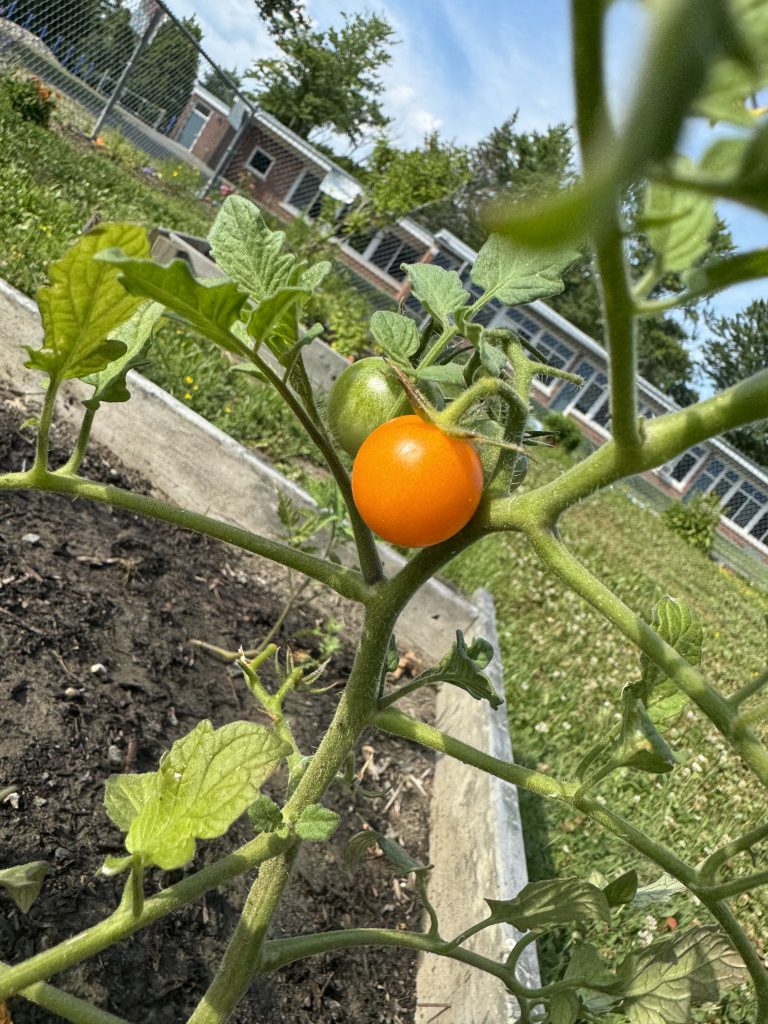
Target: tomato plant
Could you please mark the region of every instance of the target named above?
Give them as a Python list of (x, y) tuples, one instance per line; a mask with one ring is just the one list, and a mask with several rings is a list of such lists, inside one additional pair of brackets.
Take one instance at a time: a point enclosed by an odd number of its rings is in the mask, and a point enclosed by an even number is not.
[(410, 405), (398, 378), (381, 357), (367, 357), (352, 364), (342, 372), (335, 382), (330, 392), (327, 410), (329, 426), (333, 437), (348, 454), (354, 456), (368, 435), (379, 426), (392, 418), (408, 413)]
[(469, 442), (448, 435), (414, 414), (393, 419), (374, 430), (363, 443), (354, 462), (352, 477), (353, 494), (358, 511), (368, 526), (386, 541), (410, 547), (426, 547), (443, 541), (454, 535), (471, 519), (481, 500), (483, 489), (483, 471), (478, 453)]

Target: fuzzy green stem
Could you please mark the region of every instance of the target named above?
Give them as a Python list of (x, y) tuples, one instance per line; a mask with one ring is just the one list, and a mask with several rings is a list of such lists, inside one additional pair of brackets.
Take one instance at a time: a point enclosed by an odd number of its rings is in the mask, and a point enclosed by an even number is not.
[(698, 889), (697, 893), (700, 898), (704, 896), (716, 901), (724, 900), (753, 890), (768, 883), (768, 869), (728, 881), (720, 884)]
[[(86, 1001), (43, 982), (37, 982), (18, 993), (18, 997), (41, 1007), (74, 1024), (130, 1024), (126, 1019), (103, 1010)], [(0, 967), (6, 968), (10, 966), (0, 960)]]
[(23, 490), (36, 489), (79, 497), (121, 508), (220, 540), (271, 560), (302, 573), (325, 584), (342, 596), (364, 603), (371, 592), (357, 572), (284, 544), (210, 517), (171, 505), (152, 497), (138, 494), (112, 486), (50, 472), (36, 472), (31, 470), (25, 473), (14, 473), (0, 476), (0, 490)]
[(768, 685), (768, 668), (766, 670), (751, 680), (738, 691), (729, 697), (728, 701), (732, 706), (737, 707), (745, 702)]
[(419, 360), (419, 368), (424, 368), (430, 366), (435, 362), (447, 345), (458, 333), (458, 328), (455, 326), (447, 326), (428, 349), (423, 358)]
[(61, 475), (77, 475), (86, 454), (90, 438), (93, 423), (97, 409), (88, 407), (86, 410), (74, 448), (68, 461), (55, 472)]
[(700, 867), (700, 875), (707, 881), (714, 881), (720, 868), (733, 857), (759, 843), (768, 839), (768, 823), (763, 823), (719, 848), (707, 857)]
[(121, 907), (106, 919), (73, 937), (34, 956), (15, 966), (0, 969), (0, 1003), (30, 986), (97, 954), (157, 920), (189, 904), (210, 889), (220, 886), (289, 848), (295, 841), (290, 837), (276, 832), (261, 835), (233, 853), (146, 900), (139, 916), (134, 916), (127, 907)]
[(270, 922), (289, 877), (292, 865), (299, 846), (284, 855), (268, 861), (260, 870), (258, 879), (250, 891), (239, 921), (214, 979), (190, 1018), (187, 1024), (222, 1024), (230, 1019), (232, 1012), (243, 997), (259, 967), (263, 945)]
[(621, 816), (581, 792), (578, 783), (565, 782), (552, 777), (494, 757), (392, 708), (375, 715), (373, 723), (384, 731), (413, 741), (434, 750), (448, 754), (454, 758), (538, 795), (553, 798), (581, 810), (686, 885), (695, 885), (699, 880), (694, 868), (684, 862), (669, 850), (646, 835)]
[(338, 486), (348, 512), (364, 580), (368, 585), (383, 579), (383, 570), (373, 535), (358, 513), (352, 493), (350, 478), (336, 450), (322, 428), (307, 411), (295, 393), (263, 359), (252, 353), (250, 358), (282, 397), (321, 453)]
[(768, 787), (768, 751), (759, 739), (738, 721), (730, 704), (708, 681), (704, 675), (690, 664), (655, 631), (584, 567), (549, 530), (539, 530), (530, 532), (529, 538), (534, 548), (550, 569), (574, 591), (586, 600), (635, 644), (693, 701), (729, 742), (762, 783)]
[(48, 472), (49, 465), (49, 437), (55, 409), (55, 403), (60, 382), (55, 377), (51, 377), (48, 382), (39, 418), (34, 462), (32, 472), (41, 476)]

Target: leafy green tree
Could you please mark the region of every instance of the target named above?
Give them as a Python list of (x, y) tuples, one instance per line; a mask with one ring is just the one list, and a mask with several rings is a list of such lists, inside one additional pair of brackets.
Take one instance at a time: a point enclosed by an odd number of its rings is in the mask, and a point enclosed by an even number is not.
[(236, 68), (222, 69), (224, 74), (217, 68), (211, 68), (201, 81), (201, 86), (225, 103), (232, 104), (235, 98), (235, 91), (233, 87), (242, 88), (242, 77)]
[(271, 26), (283, 22), (308, 27), (309, 25), (301, 0), (255, 0), (255, 4), (260, 16)]
[[(754, 301), (742, 311), (730, 317), (706, 316), (706, 324), (711, 336), (704, 341), (701, 351), (701, 368), (707, 379), (718, 389), (726, 388), (768, 366), (768, 302), (762, 298)], [(726, 434), (728, 440), (747, 455), (762, 466), (768, 468), (768, 420), (764, 419)]]
[(434, 229), (446, 227), (475, 249), (481, 248), (488, 235), (488, 230), (483, 221), (483, 209), (495, 199), (508, 196), (520, 199), (541, 195), (550, 190), (563, 187), (573, 180), (574, 173), (572, 161), (573, 143), (568, 125), (559, 124), (542, 132), (522, 132), (516, 129), (518, 111), (495, 128), (471, 150), (469, 173), (466, 180), (446, 202), (432, 207), (423, 219)]
[(390, 25), (378, 15), (359, 14), (343, 15), (344, 21), (342, 28), (317, 31), (286, 18), (276, 17), (269, 22), (270, 31), (282, 52), (282, 56), (257, 60), (245, 76), (258, 82), (254, 96), (260, 104), (288, 127), (305, 138), (315, 129), (325, 129), (345, 136), (356, 144), (370, 128), (385, 127), (390, 119), (383, 113), (379, 99), (384, 87), (378, 73), (390, 61), (393, 31)]
[(107, 89), (118, 78), (137, 42), (137, 37), (131, 25), (131, 11), (121, 3), (103, 11), (97, 25), (82, 41), (82, 51), (86, 56), (83, 77), (93, 84), (97, 84), (102, 75), (107, 75), (109, 80), (104, 83)]
[[(166, 118), (178, 117), (189, 99), (197, 79), (200, 56), (192, 41), (169, 19), (165, 19), (154, 39), (141, 56), (128, 82), (129, 89), (140, 98), (164, 109)], [(196, 40), (202, 39), (202, 30), (194, 16), (183, 19), (183, 23)], [(130, 95), (121, 101), (127, 106), (132, 106)], [(141, 101), (133, 100), (134, 106)]]
[(378, 139), (366, 164), (358, 173), (365, 187), (364, 197), (347, 216), (345, 226), (347, 232), (368, 232), (403, 217), (425, 209), (459, 189), (469, 174), (469, 153), (467, 149), (449, 142), (443, 142), (436, 131), (425, 136), (422, 146), (406, 150), (395, 147), (383, 136)]

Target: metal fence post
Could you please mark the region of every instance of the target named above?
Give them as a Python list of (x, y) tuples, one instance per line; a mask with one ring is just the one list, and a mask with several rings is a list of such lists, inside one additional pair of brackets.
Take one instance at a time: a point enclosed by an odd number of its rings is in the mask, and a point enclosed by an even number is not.
[(153, 37), (155, 31), (166, 14), (162, 8), (158, 8), (151, 17), (144, 32), (138, 41), (129, 59), (117, 81), (113, 91), (107, 102), (99, 115), (89, 138), (96, 139), (106, 119), (120, 98), (128, 78), (141, 55)]

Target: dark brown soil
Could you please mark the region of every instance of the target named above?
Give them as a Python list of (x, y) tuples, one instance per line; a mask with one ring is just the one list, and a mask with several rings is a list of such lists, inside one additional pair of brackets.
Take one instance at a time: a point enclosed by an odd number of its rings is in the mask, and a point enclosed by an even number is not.
[[(104, 780), (113, 772), (154, 770), (162, 752), (204, 717), (218, 724), (259, 715), (237, 671), (196, 652), (187, 641), (196, 636), (233, 649), (262, 635), (281, 610), (285, 572), (199, 537), (107, 508), (39, 493), (4, 494), (0, 498), (0, 849), (0, 868), (33, 860), (46, 860), (51, 867), (38, 902), (23, 916), (0, 889), (0, 959), (14, 963), (95, 923), (118, 904), (121, 882), (98, 874), (106, 854), (121, 852), (121, 836), (108, 820), (102, 804)], [(415, 856), (426, 858), (426, 823), (430, 762), (405, 744), (376, 734), (363, 739), (356, 766), (369, 762), (364, 785), (388, 796), (372, 800), (358, 791), (334, 789), (325, 802), (342, 814), (343, 824), (330, 844), (305, 844), (274, 930), (280, 936), (356, 925), (417, 926), (421, 910), (413, 894), (377, 859), (353, 874), (340, 862), (345, 842), (366, 821), (400, 839)], [(172, 1024), (185, 1020), (206, 987), (239, 912), (249, 880), (240, 880), (52, 981), (132, 1021)], [(256, 984), (233, 1018), (239, 1024), (327, 1022), (407, 1024), (414, 1016), (414, 957), (406, 952), (369, 950), (329, 954), (293, 965)], [(310, 632), (331, 616), (348, 620), (343, 649), (335, 655), (327, 682), (346, 679), (354, 649), (355, 621), (337, 601), (325, 600), (290, 615), (278, 642), (317, 655)], [(0, 403), (0, 469), (19, 468), (32, 454), (31, 439), (17, 428), (27, 414), (16, 399)], [(337, 699), (333, 692), (323, 697), (296, 696), (292, 707), (299, 743), (310, 752)], [(222, 841), (201, 844), (195, 864), (179, 872), (150, 872), (146, 892), (154, 892), (249, 838), (247, 823), (239, 822)], [(14, 1024), (52, 1024), (59, 1019), (19, 998), (11, 1001)], [(89, 474), (126, 484), (125, 474), (98, 454), (87, 466)]]

